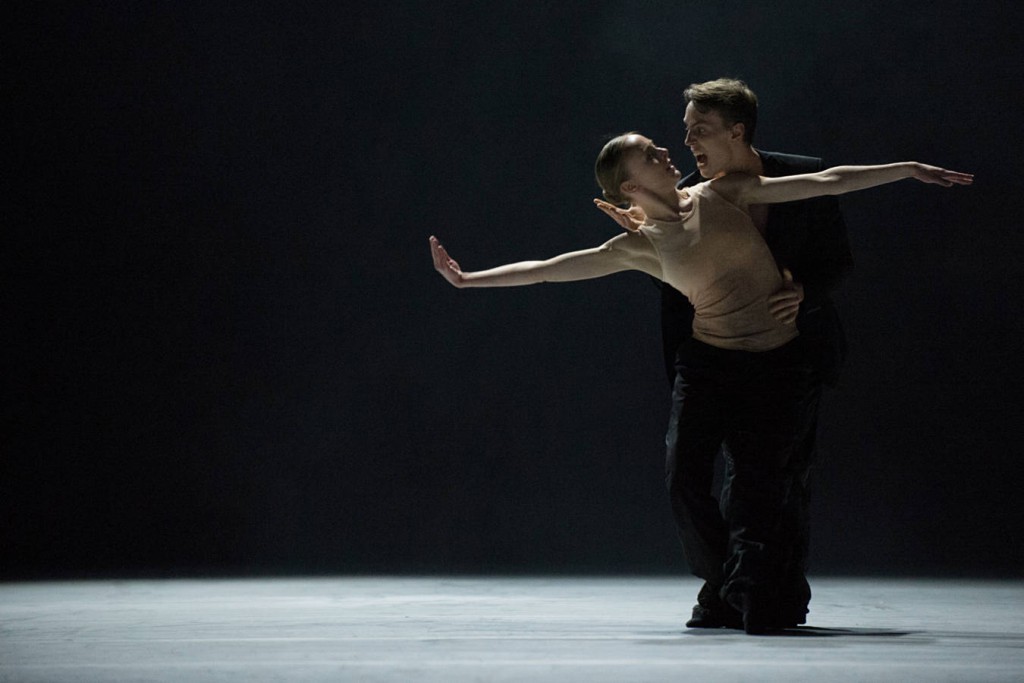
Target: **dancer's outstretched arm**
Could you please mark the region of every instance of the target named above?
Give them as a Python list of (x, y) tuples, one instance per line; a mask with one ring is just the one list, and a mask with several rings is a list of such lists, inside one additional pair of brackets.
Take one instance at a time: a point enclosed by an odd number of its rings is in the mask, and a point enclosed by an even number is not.
[(927, 183), (947, 186), (972, 184), (974, 176), (916, 162), (901, 162), (886, 165), (833, 167), (816, 173), (774, 177), (755, 176), (744, 174), (731, 174), (712, 181), (710, 186), (736, 205), (766, 204), (793, 201), (824, 195), (839, 195), (911, 178)]
[(639, 270), (655, 277), (661, 278), (660, 263), (652, 245), (646, 237), (637, 233), (619, 235), (598, 247), (566, 253), (543, 261), (526, 261), (513, 263), (482, 271), (464, 272), (434, 236), (429, 239), (435, 269), (452, 285), (458, 287), (501, 287), (527, 285), (543, 282), (564, 282), (591, 279), (626, 270)]

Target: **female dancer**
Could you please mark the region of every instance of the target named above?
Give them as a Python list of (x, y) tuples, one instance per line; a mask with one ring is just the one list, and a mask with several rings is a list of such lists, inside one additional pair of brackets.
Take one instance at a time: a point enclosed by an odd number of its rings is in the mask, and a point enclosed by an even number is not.
[[(434, 237), (429, 238), (435, 268), (455, 287), (499, 287), (594, 278), (625, 270), (638, 270), (667, 282), (688, 297), (695, 309), (692, 338), (680, 349), (667, 444), (667, 484), (684, 551), (695, 574), (720, 590), (720, 597), (737, 611), (748, 634), (779, 626), (774, 612), (779, 582), (778, 569), (785, 539), (779, 539), (779, 517), (793, 477), (786, 467), (796, 443), (809, 390), (809, 368), (805, 367), (795, 324), (773, 317), (766, 299), (782, 287), (783, 278), (748, 212), (751, 205), (793, 201), (826, 194), (841, 194), (909, 178), (945, 186), (972, 184), (973, 176), (913, 162), (873, 166), (842, 166), (811, 174), (769, 178), (735, 173), (677, 191), (679, 175), (665, 150), (638, 133), (626, 133), (607, 142), (598, 157), (594, 171), (608, 201), (636, 204), (647, 217), (639, 226), (606, 202), (594, 201), (628, 230), (598, 247), (571, 252), (542, 261), (524, 261), (475, 272), (464, 272)], [(736, 471), (726, 509), (721, 512), (710, 493), (709, 464), (724, 441)], [(712, 558), (695, 565), (694, 558)]]

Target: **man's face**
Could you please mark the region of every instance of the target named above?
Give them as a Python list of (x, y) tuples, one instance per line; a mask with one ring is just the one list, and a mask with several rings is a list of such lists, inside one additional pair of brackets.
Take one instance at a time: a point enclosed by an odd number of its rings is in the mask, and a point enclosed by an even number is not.
[(686, 133), (684, 143), (689, 147), (695, 158), (698, 170), (701, 176), (708, 179), (718, 177), (734, 170), (731, 166), (738, 157), (738, 152), (742, 150), (742, 134), (738, 137), (733, 127), (727, 126), (719, 114), (711, 109), (701, 113), (691, 101), (686, 108), (684, 118)]

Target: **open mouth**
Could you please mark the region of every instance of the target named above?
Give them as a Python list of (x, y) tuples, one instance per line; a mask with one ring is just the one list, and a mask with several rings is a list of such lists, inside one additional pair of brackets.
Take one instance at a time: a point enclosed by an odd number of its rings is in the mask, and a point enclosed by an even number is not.
[(707, 162), (707, 154), (695, 154), (695, 159), (698, 166), (704, 166)]

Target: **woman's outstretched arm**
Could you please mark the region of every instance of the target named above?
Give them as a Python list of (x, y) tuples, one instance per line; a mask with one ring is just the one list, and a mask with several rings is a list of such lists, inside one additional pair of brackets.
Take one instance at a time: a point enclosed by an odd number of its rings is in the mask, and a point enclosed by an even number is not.
[(567, 253), (542, 261), (525, 261), (513, 263), (482, 271), (464, 272), (434, 236), (429, 239), (435, 269), (454, 287), (502, 287), (526, 285), (544, 282), (564, 282), (591, 279), (626, 270), (638, 270), (660, 278), (661, 272), (656, 252), (646, 237), (636, 233), (620, 235), (597, 247)]
[(711, 182), (713, 188), (735, 204), (746, 205), (775, 203), (793, 201), (824, 195), (839, 195), (911, 178), (927, 183), (949, 187), (953, 185), (971, 185), (975, 176), (915, 162), (901, 162), (892, 164), (868, 166), (842, 166), (830, 168), (816, 173), (776, 177), (767, 177), (738, 174), (728, 175)]

